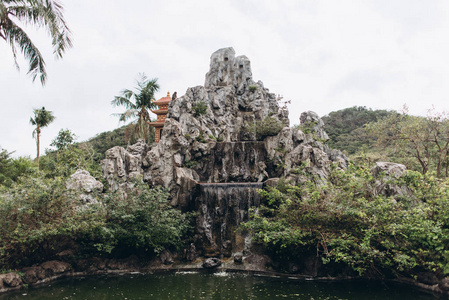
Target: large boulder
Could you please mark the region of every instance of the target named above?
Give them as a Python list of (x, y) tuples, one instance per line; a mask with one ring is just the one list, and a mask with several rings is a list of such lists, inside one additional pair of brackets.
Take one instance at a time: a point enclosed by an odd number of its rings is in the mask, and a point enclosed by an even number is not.
[(88, 204), (97, 203), (96, 194), (101, 193), (103, 189), (103, 184), (97, 180), (92, 176), (91, 176), (89, 172), (85, 170), (80, 169), (70, 176), (70, 178), (66, 183), (66, 187), (68, 190), (72, 190), (78, 193), (79, 200), (84, 204)]
[(413, 194), (406, 185), (399, 185), (393, 182), (405, 174), (406, 169), (405, 165), (389, 162), (376, 162), (374, 166), (371, 168), (371, 172), (377, 179), (374, 185), (374, 189), (373, 191), (375, 195), (392, 196), (406, 196), (409, 198), (413, 198)]
[(12, 272), (4, 274), (0, 274), (0, 288), (3, 287), (12, 288), (21, 286), (23, 283), (23, 282), (20, 275), (16, 273)]
[(127, 149), (119, 146), (116, 146), (106, 151), (105, 155), (105, 159), (101, 161), (101, 165), (103, 174), (103, 177), (107, 179), (109, 185), (112, 190), (117, 190), (121, 184), (133, 178), (143, 175), (143, 169), (144, 165), (142, 161), (143, 157), (145, 157), (150, 148), (143, 139), (139, 139), (136, 144), (128, 146)]
[(206, 269), (211, 269), (216, 268), (220, 266), (221, 266), (222, 262), (219, 258), (208, 258), (202, 263), (202, 267)]
[(371, 169), (372, 174), (377, 177), (378, 176), (382, 174), (386, 175), (387, 176), (391, 176), (395, 178), (399, 178), (400, 177), (404, 174), (406, 170), (406, 166), (402, 164), (390, 162), (376, 162), (374, 166)]

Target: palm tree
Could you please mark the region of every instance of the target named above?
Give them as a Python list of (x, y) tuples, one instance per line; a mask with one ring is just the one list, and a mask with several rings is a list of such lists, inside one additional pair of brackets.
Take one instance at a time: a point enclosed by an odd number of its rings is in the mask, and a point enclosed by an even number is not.
[(36, 127), (33, 131), (33, 136), (36, 140), (37, 146), (37, 165), (39, 169), (40, 144), (40, 140), (41, 128), (48, 126), (55, 118), (52, 112), (50, 111), (45, 110), (45, 106), (40, 109), (34, 109), (34, 120), (31, 116), (30, 121), (30, 123)]
[(61, 58), (66, 48), (72, 47), (72, 42), (70, 36), (70, 31), (65, 22), (63, 15), (63, 8), (58, 0), (0, 0), (0, 36), (11, 46), (16, 67), (19, 68), (17, 61), (17, 54), (18, 50), (23, 53), (24, 57), (29, 63), (29, 69), (28, 74), (30, 74), (33, 81), (39, 76), (42, 85), (44, 85), (47, 77), (44, 60), (40, 52), (22, 28), (17, 25), (17, 23), (30, 24), (36, 27), (44, 27), (52, 40), (53, 52), (57, 58)]
[(151, 120), (148, 110), (156, 108), (156, 106), (153, 102), (155, 92), (159, 90), (159, 85), (157, 82), (158, 78), (148, 79), (144, 73), (140, 73), (140, 80), (137, 80), (137, 85), (136, 92), (126, 89), (121, 91), (121, 95), (115, 97), (111, 104), (114, 106), (124, 106), (127, 110), (123, 113), (117, 115), (121, 118), (118, 120), (124, 122), (131, 118), (135, 118), (137, 119), (132, 125), (133, 127), (131, 135), (133, 139), (137, 138), (141, 138), (148, 142), (154, 138), (153, 128), (148, 125)]

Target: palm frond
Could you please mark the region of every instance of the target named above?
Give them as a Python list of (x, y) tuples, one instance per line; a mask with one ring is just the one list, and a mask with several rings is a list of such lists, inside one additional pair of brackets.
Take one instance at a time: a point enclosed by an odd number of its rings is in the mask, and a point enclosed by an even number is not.
[(135, 109), (131, 109), (127, 110), (123, 113), (116, 113), (112, 115), (115, 116), (119, 117), (119, 121), (121, 122), (125, 122), (129, 119), (137, 116), (139, 111)]
[(71, 33), (63, 17), (63, 6), (56, 0), (47, 0), (31, 1), (31, 3), (23, 3), (23, 5), (8, 6), (9, 12), (20, 21), (27, 24), (32, 24), (38, 27), (45, 27), (49, 36), (52, 38), (53, 52), (57, 58), (61, 58), (67, 47), (72, 47)]
[(119, 106), (123, 106), (128, 109), (135, 109), (137, 108), (135, 104), (127, 97), (120, 96), (116, 96), (111, 102), (112, 105), (117, 107)]
[(14, 21), (18, 21), (24, 24), (30, 24), (37, 27), (44, 27), (52, 40), (53, 52), (57, 58), (61, 58), (66, 49), (72, 46), (71, 33), (63, 17), (63, 7), (59, 0), (1, 0), (0, 7), (0, 36), (11, 46), (16, 67), (19, 69), (17, 61), (17, 48), (19, 48), (29, 63), (29, 73), (34, 81), (38, 75), (43, 86), (46, 80), (47, 75), (45, 69), (45, 63), (38, 49), (32, 42), (28, 36)]
[(44, 86), (47, 75), (45, 67), (45, 63), (41, 54), (37, 47), (33, 43), (26, 33), (18, 26), (9, 19), (5, 21), (7, 24), (8, 30), (5, 31), (6, 39), (13, 49), (14, 57), (16, 52), (16, 45), (18, 46), (25, 57), (29, 63), (29, 68), (28, 75), (29, 73), (34, 81), (39, 74), (40, 80)]

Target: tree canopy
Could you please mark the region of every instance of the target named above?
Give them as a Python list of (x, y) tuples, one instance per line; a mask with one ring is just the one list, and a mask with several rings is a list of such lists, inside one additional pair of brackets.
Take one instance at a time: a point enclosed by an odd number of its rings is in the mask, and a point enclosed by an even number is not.
[(387, 146), (394, 149), (394, 156), (399, 157), (412, 158), (415, 162), (419, 163), (421, 173), (424, 174), (433, 169), (438, 177), (448, 176), (449, 132), (449, 115), (446, 113), (439, 113), (429, 109), (427, 117), (422, 117), (409, 115), (406, 106), (402, 114), (395, 114), (376, 122), (370, 123), (366, 127), (371, 134), (377, 138), (377, 143), (382, 146)]

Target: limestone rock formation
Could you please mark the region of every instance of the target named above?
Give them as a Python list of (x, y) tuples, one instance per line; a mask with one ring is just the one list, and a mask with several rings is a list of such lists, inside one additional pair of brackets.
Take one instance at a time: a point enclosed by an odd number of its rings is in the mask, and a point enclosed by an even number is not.
[[(119, 181), (125, 181), (141, 173), (149, 186), (164, 186), (170, 190), (172, 205), (185, 211), (196, 210), (201, 212), (197, 220), (197, 232), (195, 245), (198, 252), (209, 257), (217, 255), (229, 256), (238, 251), (244, 251), (248, 243), (245, 235), (237, 238), (231, 234), (240, 221), (247, 219), (249, 206), (256, 205), (257, 200), (240, 199), (252, 194), (244, 191), (251, 183), (276, 182), (276, 178), (284, 177), (296, 184), (303, 180), (296, 170), (300, 167), (324, 179), (328, 176), (331, 162), (338, 163), (342, 168), (347, 164), (346, 157), (336, 150), (329, 149), (325, 143), (328, 138), (323, 129), (323, 122), (314, 112), (308, 112), (301, 115), (301, 127), (307, 130), (289, 128), (288, 110), (279, 107), (277, 96), (264, 87), (262, 81), (253, 81), (250, 60), (245, 56), (236, 56), (233, 48), (223, 48), (212, 54), (204, 86), (189, 87), (184, 96), (171, 100), (159, 144), (147, 146), (141, 141), (127, 149), (115, 147), (106, 152), (106, 158), (102, 163), (103, 173), (112, 187), (119, 188)], [(217, 197), (205, 196), (211, 189), (222, 195)], [(206, 184), (225, 184), (221, 188), (200, 186)], [(225, 185), (239, 183), (233, 187)]]
[(373, 189), (374, 194), (378, 195), (380, 194), (388, 197), (396, 195), (402, 196), (406, 196), (411, 199), (414, 199), (413, 194), (406, 185), (399, 186), (399, 185), (390, 182), (390, 179), (395, 179), (399, 178), (404, 175), (406, 170), (406, 166), (402, 164), (389, 162), (376, 162), (374, 166), (370, 169), (374, 177), (378, 178), (375, 183)]
[(84, 204), (90, 204), (98, 202), (96, 198), (95, 193), (101, 193), (103, 189), (103, 184), (95, 179), (89, 172), (85, 170), (79, 169), (75, 173), (71, 175), (70, 179), (66, 182), (66, 188), (69, 190), (73, 190), (78, 192), (78, 196), (80, 201)]
[(143, 140), (139, 139), (136, 144), (128, 146), (126, 150), (122, 147), (116, 146), (106, 151), (105, 156), (106, 158), (101, 162), (102, 166), (103, 176), (107, 179), (111, 189), (114, 190), (118, 189), (121, 184), (132, 178), (134, 178), (143, 174), (143, 169), (146, 165), (142, 165), (142, 159), (146, 154), (149, 148)]

